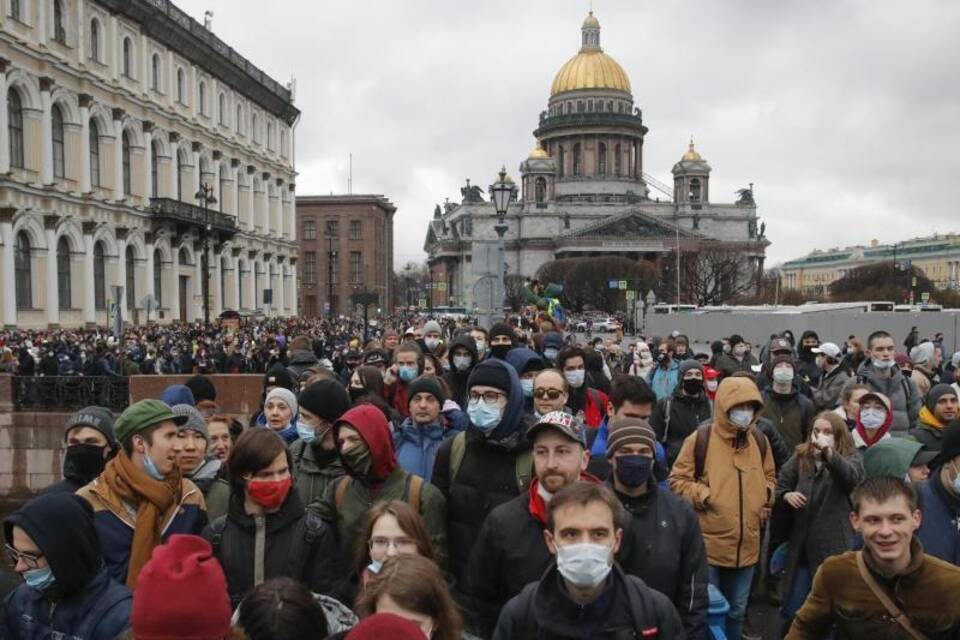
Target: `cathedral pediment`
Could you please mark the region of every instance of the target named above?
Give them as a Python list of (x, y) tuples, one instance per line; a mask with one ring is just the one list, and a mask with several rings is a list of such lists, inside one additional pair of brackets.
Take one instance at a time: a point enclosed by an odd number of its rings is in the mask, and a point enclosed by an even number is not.
[[(603, 219), (599, 221), (564, 234), (563, 238), (615, 238), (620, 240), (639, 237), (676, 237), (678, 228), (670, 222), (638, 210), (634, 210)], [(700, 235), (680, 227), (679, 232), (680, 237), (695, 238)]]

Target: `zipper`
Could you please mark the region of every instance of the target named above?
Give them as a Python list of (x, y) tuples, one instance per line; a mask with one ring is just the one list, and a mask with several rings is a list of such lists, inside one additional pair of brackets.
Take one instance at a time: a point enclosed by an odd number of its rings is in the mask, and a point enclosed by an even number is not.
[(744, 530), (744, 516), (743, 493), (743, 475), (741, 470), (737, 469), (738, 478), (739, 500), (739, 535), (737, 547), (735, 567), (740, 568), (740, 561)]

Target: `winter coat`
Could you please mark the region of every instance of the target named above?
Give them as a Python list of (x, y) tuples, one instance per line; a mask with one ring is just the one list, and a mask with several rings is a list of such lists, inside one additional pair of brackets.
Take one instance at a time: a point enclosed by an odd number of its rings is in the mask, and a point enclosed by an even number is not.
[(671, 397), (678, 386), (679, 378), (679, 363), (672, 359), (666, 369), (658, 365), (653, 369), (648, 381), (658, 400), (665, 399)]
[(293, 376), (296, 381), (299, 381), (302, 375), (309, 369), (320, 366), (320, 362), (314, 353), (310, 351), (294, 351), (288, 361), (287, 366), (288, 372)]
[(770, 387), (762, 392), (764, 409), (761, 415), (770, 420), (775, 428), (783, 438), (788, 448), (792, 450), (798, 445), (807, 440), (815, 413), (812, 401), (801, 393), (794, 386), (788, 394), (781, 394)]
[(215, 457), (209, 457), (197, 469), (187, 476), (201, 491), (204, 497), (208, 521), (212, 521), (227, 513), (230, 493), (230, 487), (228, 482), (222, 479), (223, 469), (222, 461)]
[(655, 431), (658, 440), (666, 449), (668, 467), (672, 465), (680, 451), (684, 439), (696, 430), (699, 425), (712, 419), (712, 404), (703, 392), (693, 397), (683, 393), (682, 385), (678, 387), (670, 397), (658, 400), (650, 418), (650, 425)]
[(574, 414), (582, 411), (584, 426), (591, 428), (597, 428), (606, 416), (608, 396), (602, 391), (589, 385), (585, 382), (579, 389), (570, 388), (569, 393), (568, 406)]
[(299, 438), (289, 446), (293, 463), (293, 473), (297, 489), (304, 504), (309, 505), (321, 499), (325, 494), (329, 486), (345, 474), (335, 450), (328, 452), (324, 451), (318, 442), (308, 444)]
[[(814, 578), (811, 591), (803, 606), (797, 613), (786, 640), (818, 640), (828, 636), (831, 625), (835, 625), (835, 640), (862, 640), (905, 639), (910, 637), (889, 614), (861, 577), (858, 567), (856, 550), (825, 559)], [(875, 580), (884, 585), (917, 630), (931, 640), (956, 639), (960, 624), (960, 600), (956, 596), (960, 587), (960, 568), (923, 552), (923, 546), (915, 536), (911, 545), (911, 563), (901, 575), (886, 577), (877, 567), (868, 549), (863, 551), (865, 561)]]
[(909, 435), (922, 444), (925, 450), (938, 452), (942, 449), (943, 443), (945, 425), (940, 422), (928, 408), (924, 406), (920, 410), (916, 427), (910, 430)]
[(727, 414), (731, 407), (748, 402), (754, 404), (757, 415), (764, 405), (754, 383), (746, 379), (732, 378), (723, 381), (718, 389), (715, 411), (703, 467), (704, 477), (695, 478), (695, 452), (697, 433), (693, 433), (686, 439), (670, 474), (669, 482), (672, 490), (690, 501), (698, 512), (710, 565), (731, 568), (744, 568), (756, 564), (759, 558), (761, 510), (772, 505), (776, 479), (772, 447), (766, 447), (766, 455), (762, 456), (759, 445), (749, 430), (738, 430), (729, 421)]
[(707, 623), (708, 596), (707, 591), (707, 561), (704, 543), (697, 515), (688, 503), (668, 490), (662, 489), (651, 482), (646, 493), (636, 497), (615, 492), (630, 518), (624, 528), (623, 542), (617, 556), (617, 562), (624, 572), (641, 578), (649, 587), (658, 591), (670, 599), (678, 611), (688, 638), (694, 640), (710, 638)]
[(407, 472), (419, 476), (429, 483), (432, 476), (437, 453), (444, 440), (461, 431), (454, 429), (445, 429), (439, 420), (427, 425), (414, 425), (412, 418), (406, 418), (394, 434), (394, 445), (397, 455), (397, 463)]
[(960, 564), (960, 498), (949, 493), (942, 483), (939, 467), (927, 479), (916, 486), (923, 516), (917, 536), (922, 543), (927, 554), (956, 565)]
[(231, 496), (228, 513), (210, 524), (201, 534), (213, 545), (213, 552), (223, 568), (227, 581), (228, 591), (234, 606), (260, 581), (281, 577), (290, 577), (304, 584), (313, 592), (330, 594), (337, 591), (336, 578), (343, 575), (342, 565), (348, 560), (340, 555), (331, 528), (314, 515), (306, 511), (297, 491), (293, 487), (278, 512), (255, 517), (244, 511), (244, 494), (235, 492)]
[(857, 371), (857, 381), (883, 394), (890, 399), (893, 412), (893, 424), (890, 431), (891, 435), (905, 435), (907, 431), (915, 425), (922, 403), (922, 398), (915, 384), (911, 378), (903, 375), (899, 368), (895, 364), (891, 369), (891, 375), (886, 375), (875, 368), (870, 360), (866, 360)]
[(843, 388), (852, 380), (852, 377), (844, 366), (838, 365), (831, 371), (823, 375), (818, 385), (813, 391), (813, 399), (816, 411), (831, 410), (835, 408), (839, 405)]
[(523, 397), (518, 375), (513, 368), (502, 361), (493, 358), (485, 361), (482, 366), (498, 366), (507, 371), (511, 382), (511, 389), (501, 422), (487, 435), (471, 425), (465, 432), (464, 454), (455, 478), (451, 464), (451, 455), (456, 437), (447, 439), (439, 448), (431, 481), (445, 495), (447, 511), (446, 529), (448, 538), (457, 542), (451, 547), (450, 568), (459, 584), (465, 580), (467, 563), (478, 532), (485, 518), (496, 507), (524, 493), (528, 486), (518, 486), (516, 457), (529, 452), (530, 446), (523, 433), (522, 411)]
[(757, 421), (757, 426), (767, 438), (773, 452), (775, 465), (775, 469), (779, 471), (792, 455), (792, 451), (787, 445), (783, 438), (768, 418), (760, 417)]
[(504, 606), (493, 635), (493, 640), (538, 640), (656, 638), (683, 640), (686, 636), (681, 621), (674, 607), (666, 596), (648, 586), (638, 577), (626, 574), (615, 564), (611, 571), (607, 588), (595, 602), (582, 606), (572, 600), (561, 585), (561, 578), (554, 562), (539, 581), (528, 585)]
[[(790, 521), (789, 552), (786, 568), (785, 584), (791, 585), (797, 567), (805, 564), (813, 575), (825, 559), (853, 548), (854, 532), (849, 520), (849, 514), (851, 510), (850, 493), (864, 478), (864, 471), (859, 452), (854, 450), (847, 458), (835, 452), (818, 469), (811, 463), (803, 465), (795, 453), (780, 471), (777, 482), (776, 495), (778, 509), (784, 509)], [(793, 509), (784, 500), (784, 494), (794, 491), (802, 493), (808, 500), (803, 509)]]
[[(451, 370), (443, 374), (443, 378), (450, 388), (452, 400), (462, 408), (467, 407), (468, 382), (469, 376), (479, 359), (475, 339), (468, 334), (462, 334), (453, 339), (448, 350), (448, 356), (451, 366)], [(456, 346), (462, 346), (471, 354), (472, 358), (471, 366), (461, 372), (453, 368), (453, 351)]]
[(737, 372), (742, 371), (748, 372), (752, 375), (754, 374), (753, 367), (760, 364), (756, 357), (752, 354), (746, 354), (741, 362), (730, 354), (722, 354), (718, 356), (713, 368), (720, 372), (722, 378), (726, 378)]

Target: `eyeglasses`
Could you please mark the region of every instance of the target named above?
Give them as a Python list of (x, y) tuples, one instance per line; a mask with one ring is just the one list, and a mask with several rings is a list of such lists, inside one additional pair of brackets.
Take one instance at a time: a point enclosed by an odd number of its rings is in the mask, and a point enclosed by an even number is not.
[(410, 538), (402, 537), (392, 539), (384, 537), (375, 537), (370, 539), (369, 544), (371, 550), (382, 551), (387, 551), (391, 545), (396, 552), (402, 554), (409, 553), (413, 553), (417, 551), (416, 542)]
[(505, 397), (504, 393), (497, 391), (487, 391), (480, 393), (473, 391), (469, 391), (469, 401), (473, 403), (479, 402), (481, 398), (489, 404), (497, 403), (501, 397)]
[(38, 566), (39, 560), (43, 558), (43, 554), (35, 555), (22, 552), (19, 551), (10, 545), (4, 545), (5, 550), (9, 563), (14, 566), (22, 559), (28, 569), (36, 569)]
[(545, 397), (545, 396), (551, 400), (557, 400), (562, 396), (564, 392), (557, 389), (552, 389), (538, 388), (533, 391), (534, 398), (541, 399)]

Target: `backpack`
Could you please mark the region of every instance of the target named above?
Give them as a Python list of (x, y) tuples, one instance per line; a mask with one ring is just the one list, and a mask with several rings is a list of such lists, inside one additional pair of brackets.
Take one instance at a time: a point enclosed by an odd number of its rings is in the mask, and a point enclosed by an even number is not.
[[(404, 499), (408, 504), (416, 513), (420, 513), (420, 508), (423, 486), (423, 479), (419, 476), (412, 474), (407, 474), (405, 480)], [(334, 501), (337, 513), (340, 512), (347, 491), (353, 480), (352, 476), (347, 475), (338, 480), (335, 489)]]
[[(695, 458), (695, 464), (694, 479), (698, 481), (702, 479), (704, 471), (712, 426), (712, 421), (699, 425), (697, 429), (694, 454)], [(765, 459), (768, 447), (768, 441), (766, 435), (755, 425), (751, 425), (750, 432), (757, 444), (761, 455), (761, 462)]]
[[(518, 488), (521, 492), (528, 487), (532, 479), (533, 459), (532, 449), (517, 454), (515, 461), (515, 471)], [(449, 480), (452, 485), (461, 467), (466, 451), (466, 432), (461, 432), (454, 436), (451, 448), (449, 472)]]

